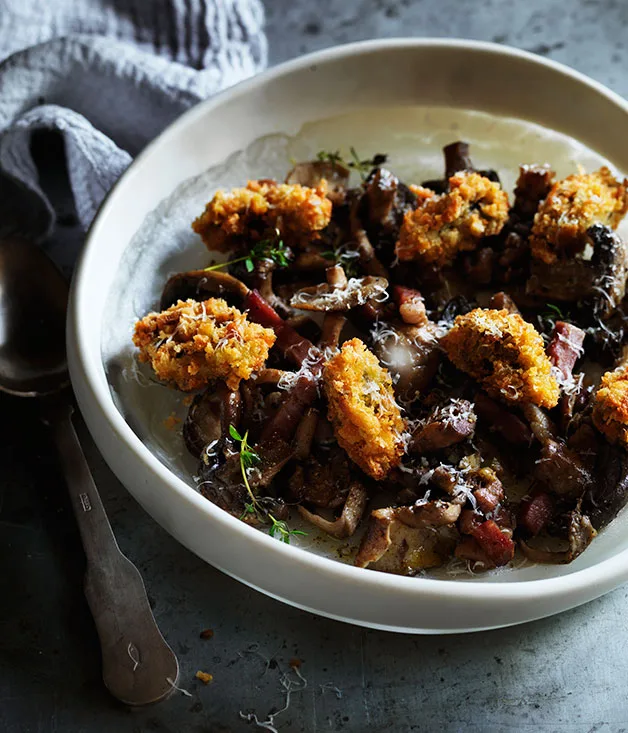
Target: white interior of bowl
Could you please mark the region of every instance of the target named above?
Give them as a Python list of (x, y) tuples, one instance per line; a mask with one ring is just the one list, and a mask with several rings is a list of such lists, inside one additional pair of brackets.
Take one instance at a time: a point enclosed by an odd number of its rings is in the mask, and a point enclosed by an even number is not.
[[(342, 150), (347, 158), (351, 145), (365, 158), (383, 150), (390, 156), (387, 165), (406, 182), (416, 183), (443, 174), (442, 146), (459, 138), (470, 142), (476, 166), (498, 170), (506, 191), (512, 192), (520, 163), (549, 163), (560, 177), (576, 172), (578, 165), (590, 171), (610, 162), (568, 136), (529, 122), (465, 109), (409, 106), (358, 111), (308, 123), (294, 136), (278, 133), (260, 138), (212, 168), (181, 184), (148, 215), (125, 249), (111, 287), (103, 319), (102, 346), (108, 379), (117, 407), (146, 447), (183, 481), (193, 487), (196, 463), (185, 449), (180, 428), (187, 411), (183, 393), (161, 386), (146, 368), (138, 369), (131, 335), (136, 318), (157, 308), (163, 284), (171, 273), (208, 265), (212, 257), (189, 225), (217, 189), (243, 185), (249, 179), (268, 177), (282, 180), (294, 160), (314, 159), (318, 150)], [(467, 576), (469, 580), (510, 581), (554, 576), (589, 566), (621, 547), (628, 547), (628, 532), (622, 540), (623, 520), (619, 520), (576, 562), (569, 566), (533, 566), (516, 559), (511, 570)], [(307, 531), (307, 536), (294, 539), (295, 544), (335, 560), (340, 556), (351, 563), (350, 543), (337, 541), (300, 522), (295, 512), (290, 525)], [(464, 579), (458, 563), (454, 564), (457, 579)], [(171, 415), (181, 422), (175, 425), (166, 419)], [(447, 571), (437, 573), (438, 577), (447, 577)]]
[[(159, 387), (140, 389), (133, 380), (120, 382), (120, 367), (124, 368), (132, 318), (154, 305), (167, 273), (203, 262), (207, 256), (187, 227), (215, 187), (241, 184), (247, 176), (282, 175), (291, 154), (300, 159), (321, 148), (342, 148), (352, 144), (369, 154), (397, 146), (403, 151), (416, 144), (416, 152), (393, 165), (401, 175), (428, 177), (441, 170), (439, 146), (457, 137), (471, 141), (478, 164), (497, 167), (511, 186), (517, 163), (546, 159), (563, 175), (578, 159), (590, 168), (605, 158), (619, 171), (628, 171), (628, 147), (623, 144), (628, 121), (627, 104), (603, 88), (566, 69), (522, 53), (487, 44), (445, 41), (402, 41), (359, 44), (320, 53), (313, 59), (297, 60), (193, 109), (149, 146), (114, 189), (92, 229), (73, 288), (69, 342), (70, 364), (77, 395), (90, 427), (104, 455), (138, 500), (183, 543), (220, 567), (271, 594), (311, 608), (387, 627), (480, 628), (543, 615), (591, 598), (626, 578), (622, 553), (628, 546), (625, 517), (620, 517), (573, 565), (562, 567), (530, 567), (496, 573), (472, 583), (398, 578), (333, 563), (276, 543), (225, 514), (195, 493), (174, 434), (160, 432), (155, 412), (167, 416), (180, 397)], [(238, 554), (264, 551), (269, 568), (288, 567), (316, 570), (310, 588), (298, 584), (288, 592), (279, 572), (258, 581)], [(313, 598), (324, 575), (332, 582), (351, 583), (355, 600), (333, 598), (340, 610), (325, 609)], [(423, 616), (386, 603), (363, 609), (369, 592), (398, 591), (399, 598), (422, 597)], [(566, 145), (562, 136), (521, 136), (519, 123), (499, 121), (501, 117), (525, 119), (573, 137), (595, 153)], [(465, 622), (443, 620), (430, 598), (468, 599)], [(358, 112), (364, 117), (365, 126), (308, 123)], [(153, 250), (140, 232), (161, 231), (165, 237)], [(519, 611), (517, 603), (525, 596), (538, 600), (535, 610)], [(498, 599), (505, 603), (487, 620), (485, 603)], [(107, 374), (118, 392), (120, 412), (114, 403)], [(427, 108), (454, 108), (444, 114)], [(494, 118), (467, 113), (476, 109)], [(160, 468), (156, 455), (172, 472)], [(392, 116), (391, 108), (406, 108)], [(543, 579), (529, 584), (514, 581)]]

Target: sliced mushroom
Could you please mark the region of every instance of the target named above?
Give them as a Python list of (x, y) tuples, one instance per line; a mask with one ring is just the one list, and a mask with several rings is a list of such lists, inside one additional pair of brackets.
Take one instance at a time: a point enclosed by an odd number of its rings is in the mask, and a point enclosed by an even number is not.
[(328, 196), (334, 204), (341, 202), (349, 180), (350, 172), (348, 168), (338, 163), (316, 160), (297, 163), (286, 176), (285, 182), (289, 184), (298, 184), (309, 187), (316, 188), (322, 180), (326, 180), (329, 186)]
[(581, 554), (588, 546), (597, 534), (588, 516), (581, 513), (580, 503), (569, 515), (568, 542), (568, 550), (554, 551), (535, 547), (520, 538), (519, 543), (524, 555), (533, 562), (545, 564), (566, 564), (570, 563)]
[[(302, 463), (297, 465), (288, 485), (291, 499), (296, 502), (308, 504), (327, 509), (336, 509), (342, 506), (345, 502), (349, 486), (353, 483), (351, 471), (346, 453), (336, 443), (316, 444), (318, 434), (325, 431), (328, 425), (327, 420), (321, 417), (317, 422), (314, 439), (315, 444), (313, 450)], [(332, 439), (334, 434), (330, 434), (326, 439)]]
[(620, 304), (626, 293), (626, 282), (628, 271), (628, 246), (617, 233), (607, 226), (596, 224), (588, 229), (586, 242), (593, 250), (591, 263), (595, 270), (597, 275), (593, 288), (593, 308), (596, 315), (603, 318), (610, 316)]
[(281, 439), (275, 438), (270, 441), (262, 441), (256, 445), (256, 452), (259, 457), (259, 463), (250, 480), (251, 486), (258, 487), (267, 488), (281, 470), (294, 456), (294, 450), (289, 443)]
[(476, 172), (492, 181), (499, 182), (499, 178), (497, 174), (494, 170), (477, 170), (474, 166), (469, 153), (469, 144), (463, 141), (456, 141), (444, 147), (443, 152), (445, 163), (444, 179), (440, 179), (425, 181), (422, 185), (427, 188), (429, 188), (440, 194), (448, 190), (449, 179), (457, 173), (463, 171)]
[(628, 452), (623, 448), (611, 445), (605, 440), (600, 440), (597, 453), (596, 468), (596, 481), (590, 484), (584, 496), (584, 506), (594, 525), (598, 529), (602, 529), (612, 520), (628, 501)]
[(359, 262), (362, 269), (368, 274), (376, 276), (388, 277), (388, 272), (386, 268), (379, 259), (360, 218), (360, 209), (362, 201), (361, 197), (356, 197), (351, 203), (349, 217), (349, 224), (351, 240), (355, 243), (355, 250), (359, 256)]
[(459, 535), (455, 525), (461, 510), (460, 506), (439, 501), (416, 507), (383, 508), (371, 513), (367, 530), (359, 549), (355, 562), (356, 566), (404, 575), (412, 575), (422, 569), (439, 566), (449, 557), (455, 546)]
[(318, 346), (322, 351), (328, 348), (332, 349), (338, 347), (341, 333), (347, 321), (346, 318), (338, 313), (330, 312), (324, 316), (321, 337)]
[[(237, 517), (243, 516), (245, 505), (250, 499), (246, 488), (242, 480), (239, 451), (235, 447), (231, 439), (223, 437), (210, 443), (203, 449), (198, 471), (199, 482), (197, 486), (201, 494), (224, 510)], [(255, 513), (244, 518), (250, 523), (257, 523)]]
[(376, 225), (385, 226), (394, 224), (393, 220), (394, 207), (399, 181), (391, 172), (384, 168), (377, 168), (369, 178), (365, 192), (365, 197), (367, 205), (368, 221), (369, 225)]
[(558, 301), (575, 302), (585, 301), (592, 306), (592, 315), (606, 319), (617, 309), (626, 291), (626, 277), (628, 269), (628, 245), (609, 227), (597, 223), (588, 229), (582, 239), (580, 252), (574, 256), (548, 264), (538, 260), (532, 260), (531, 274), (526, 286), (526, 293)]
[(359, 482), (352, 482), (340, 516), (333, 521), (327, 520), (315, 513), (311, 512), (301, 505), (297, 508), (302, 517), (326, 533), (339, 539), (347, 538), (353, 535), (364, 512), (367, 501), (367, 492)]
[(160, 309), (165, 310), (180, 300), (192, 299), (197, 300), (203, 300), (213, 297), (223, 298), (234, 305), (238, 306), (249, 292), (249, 288), (239, 280), (226, 272), (201, 270), (194, 270), (173, 275), (168, 280), (162, 292), (160, 303)]
[(413, 432), (409, 450), (418, 454), (444, 449), (472, 437), (474, 433), (477, 419), (472, 403), (463, 399), (450, 399), (445, 404), (437, 406), (431, 413)]
[(380, 361), (388, 370), (392, 376), (395, 393), (403, 402), (410, 402), (427, 389), (437, 371), (442, 358), (442, 353), (439, 347), (440, 332), (436, 324), (429, 322), (424, 326), (420, 327), (394, 322), (389, 323), (380, 320), (376, 328), (371, 331), (374, 352)]
[(351, 278), (343, 285), (341, 278), (337, 277), (340, 267), (329, 268), (334, 271), (334, 281), (340, 284), (322, 283), (316, 286), (303, 288), (293, 295), (290, 303), (292, 307), (304, 310), (324, 312), (342, 312), (363, 305), (372, 299), (387, 298), (386, 288), (388, 287), (388, 282), (385, 278), (370, 276), (359, 278)]
[(252, 285), (266, 301), (270, 305), (274, 308), (281, 317), (285, 318), (290, 315), (290, 310), (281, 298), (275, 294), (273, 287), (273, 273), (277, 265), (271, 259), (262, 259), (255, 262), (252, 277)]
[(240, 420), (241, 408), (241, 400), (239, 391), (230, 391), (223, 382), (216, 387), (211, 387), (202, 393), (195, 396), (183, 425), (183, 437), (187, 448), (194, 457), (198, 458), (207, 444), (227, 436), (230, 425), (237, 426)]
[(319, 418), (319, 411), (314, 408), (308, 408), (300, 421), (295, 434), (294, 443), (295, 457), (299, 460), (305, 460), (310, 454)]

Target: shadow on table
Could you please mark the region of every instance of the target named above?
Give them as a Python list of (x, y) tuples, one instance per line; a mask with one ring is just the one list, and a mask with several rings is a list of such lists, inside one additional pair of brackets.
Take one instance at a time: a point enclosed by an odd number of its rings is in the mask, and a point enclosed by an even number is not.
[[(15, 416), (13, 429), (0, 446), (4, 477), (0, 513), (0, 727), (6, 733), (30, 730), (70, 733), (221, 732), (251, 730), (240, 714), (256, 714), (260, 722), (284, 706), (290, 688), (289, 708), (277, 715), (274, 725), (282, 731), (438, 731), (589, 730), (614, 730), (628, 715), (623, 685), (628, 669), (622, 635), (626, 593), (624, 589), (563, 615), (514, 628), (468, 635), (421, 637), (367, 630), (314, 616), (260, 595), (208, 566), (168, 536), (143, 511), (112, 476), (83, 430), (83, 442), (121, 547), (141, 569), (159, 625), (180, 658), (180, 688), (168, 701), (150, 709), (131, 711), (115, 703), (102, 688), (98, 642), (82, 592), (83, 555), (51, 444), (33, 406), (0, 396), (2, 413)], [(194, 677), (198, 669), (213, 674), (213, 682), (206, 686)], [(200, 639), (201, 631), (212, 629), (212, 638)]]

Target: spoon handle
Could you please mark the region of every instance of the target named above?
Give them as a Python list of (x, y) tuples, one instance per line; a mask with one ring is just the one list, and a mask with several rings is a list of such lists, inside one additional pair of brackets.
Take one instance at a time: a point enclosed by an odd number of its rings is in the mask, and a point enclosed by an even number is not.
[(58, 406), (48, 418), (60, 456), (87, 559), (85, 582), (85, 594), (92, 613), (101, 643), (104, 684), (115, 697), (128, 705), (143, 705), (159, 701), (171, 693), (178, 678), (178, 660), (158, 629), (150, 607), (141, 575), (135, 565), (120, 551), (70, 417), (74, 409), (68, 402)]

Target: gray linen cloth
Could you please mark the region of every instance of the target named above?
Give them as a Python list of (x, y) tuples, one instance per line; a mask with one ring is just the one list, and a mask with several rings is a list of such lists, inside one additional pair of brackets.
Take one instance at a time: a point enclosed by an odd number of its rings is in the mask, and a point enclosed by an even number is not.
[(146, 143), (191, 105), (263, 69), (266, 63), (266, 41), (263, 32), (263, 10), (260, 0), (0, 0), (0, 227), (10, 220), (12, 229), (40, 240), (51, 233), (55, 218), (54, 207), (43, 191), (41, 174), (32, 155), (32, 135), (38, 130), (57, 130), (63, 137), (67, 175), (81, 227), (87, 228), (107, 191)]

